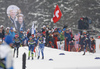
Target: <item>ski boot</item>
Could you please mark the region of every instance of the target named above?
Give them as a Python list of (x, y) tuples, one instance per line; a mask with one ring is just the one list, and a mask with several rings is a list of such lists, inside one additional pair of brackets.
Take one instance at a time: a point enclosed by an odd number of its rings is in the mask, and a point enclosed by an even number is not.
[(18, 58), (18, 55), (15, 57)]
[(85, 55), (85, 52), (82, 54)]
[(44, 59), (44, 56), (41, 58)]
[(40, 57), (39, 55), (37, 59), (41, 58)]
[(34, 59), (32, 56), (32, 61)]

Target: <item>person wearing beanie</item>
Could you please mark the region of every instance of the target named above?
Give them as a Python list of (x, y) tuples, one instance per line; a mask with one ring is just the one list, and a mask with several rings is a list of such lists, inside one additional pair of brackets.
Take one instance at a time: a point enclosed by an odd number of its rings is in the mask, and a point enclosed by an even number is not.
[(69, 41), (71, 40), (71, 35), (70, 37), (69, 30), (67, 28), (64, 34), (65, 38), (65, 49), (66, 51), (70, 51)]
[(9, 31), (9, 32), (13, 39), (15, 36), (15, 32), (13, 31), (13, 27), (11, 27)]
[(10, 35), (9, 31), (10, 29), (11, 28), (7, 27), (5, 33), (5, 37), (8, 35)]
[(18, 58), (19, 49), (20, 45), (20, 40), (18, 34), (16, 34), (14, 38), (14, 51), (13, 58), (15, 56), (15, 52), (17, 49), (17, 54), (16, 58)]
[(2, 24), (1, 26), (3, 37), (4, 38), (5, 37), (5, 33), (4, 26)]
[(2, 41), (4, 37), (3, 36), (2, 29), (0, 27), (0, 38), (2, 38)]
[(33, 53), (34, 49), (35, 45), (36, 45), (36, 41), (32, 39), (32, 35), (31, 37), (30, 35), (28, 43), (29, 47), (28, 58), (29, 61), (30, 57), (30, 52), (32, 56), (32, 61), (34, 58), (33, 59), (34, 53), (34, 51)]

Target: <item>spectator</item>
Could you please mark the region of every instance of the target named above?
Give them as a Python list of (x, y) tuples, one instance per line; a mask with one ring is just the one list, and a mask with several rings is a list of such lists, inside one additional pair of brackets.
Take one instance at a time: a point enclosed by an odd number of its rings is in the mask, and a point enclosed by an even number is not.
[(50, 35), (48, 37), (48, 43), (49, 41), (48, 46), (49, 47), (55, 48), (54, 47), (54, 42), (52, 33), (50, 33)]
[(86, 36), (82, 35), (81, 34), (79, 42), (80, 47), (79, 48), (79, 52), (80, 50), (81, 52), (84, 47), (85, 42), (84, 44), (85, 41), (85, 37)]
[(44, 25), (43, 24), (42, 33), (45, 32), (46, 32), (46, 26)]
[(13, 39), (15, 36), (15, 32), (14, 32), (12, 27), (11, 27), (9, 32)]
[(78, 29), (84, 29), (83, 25), (84, 25), (83, 19), (82, 16), (78, 22)]
[(85, 29), (84, 28), (84, 22), (82, 16), (78, 22), (78, 29), (80, 30), (80, 35), (82, 35), (82, 31), (81, 30)]
[(5, 33), (4, 26), (2, 24), (1, 26), (3, 37), (4, 39)]
[(47, 27), (46, 32), (46, 47), (49, 43), (48, 39), (49, 33), (49, 29)]
[(60, 41), (63, 41), (64, 40), (64, 36), (63, 32), (64, 32), (63, 30), (60, 34)]
[(67, 29), (64, 34), (65, 38), (65, 49), (66, 51), (70, 51), (69, 41), (71, 40), (71, 37), (69, 33), (69, 30)]
[(3, 35), (1, 27), (0, 30), (0, 37), (3, 41)]
[(8, 26), (6, 29), (5, 36), (8, 35), (10, 35), (9, 31), (10, 29)]
[(95, 50), (95, 40), (92, 36), (90, 39), (91, 39), (91, 46), (93, 49), (93, 53), (97, 52)]
[(56, 27), (53, 35), (54, 41), (54, 48), (55, 48), (59, 49), (58, 48), (57, 44), (58, 38), (59, 33), (58, 32)]
[(76, 52), (78, 52), (79, 44), (80, 33), (79, 33), (75, 35), (74, 34), (75, 42), (75, 46)]

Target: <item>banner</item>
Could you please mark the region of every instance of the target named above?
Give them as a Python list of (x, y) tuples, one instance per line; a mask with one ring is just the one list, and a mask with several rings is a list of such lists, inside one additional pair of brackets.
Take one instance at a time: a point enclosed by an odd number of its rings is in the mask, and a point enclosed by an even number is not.
[(96, 53), (100, 53), (100, 39), (96, 39)]

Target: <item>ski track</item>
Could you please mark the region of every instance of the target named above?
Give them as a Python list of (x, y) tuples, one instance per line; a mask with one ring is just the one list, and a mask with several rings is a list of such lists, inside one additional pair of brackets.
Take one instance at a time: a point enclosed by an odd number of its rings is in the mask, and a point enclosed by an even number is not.
[[(45, 47), (44, 50), (44, 60), (41, 59), (42, 58), (40, 55), (40, 59), (38, 59), (36, 59), (38, 58), (34, 56), (34, 60), (28, 60), (27, 58), (28, 58), (27, 54), (28, 56), (28, 47), (20, 47), (19, 50), (19, 56), (18, 58), (14, 57), (14, 69), (22, 69), (22, 54), (25, 52), (26, 53), (26, 69), (100, 69), (100, 59), (95, 59), (95, 57), (100, 57), (100, 54), (95, 54), (97, 53), (93, 54), (88, 52), (87, 51), (85, 56), (81, 55), (84, 53), (82, 52), (70, 52), (54, 49)], [(65, 55), (58, 55), (61, 53), (65, 53)], [(54, 60), (53, 61), (49, 61), (50, 58)]]

